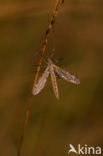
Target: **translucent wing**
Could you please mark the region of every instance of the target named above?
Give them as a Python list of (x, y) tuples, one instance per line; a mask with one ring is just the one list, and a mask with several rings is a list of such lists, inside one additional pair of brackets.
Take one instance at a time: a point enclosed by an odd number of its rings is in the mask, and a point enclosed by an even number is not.
[(35, 95), (39, 94), (44, 87), (46, 83), (47, 79), (49, 75), (49, 68), (48, 66), (42, 75), (38, 80), (36, 85), (34, 87), (33, 85), (32, 94)]
[(68, 72), (53, 64), (54, 70), (60, 77), (61, 78), (65, 79), (65, 80), (75, 84), (80, 84), (80, 80), (73, 75), (72, 75)]
[(59, 94), (57, 85), (56, 78), (54, 71), (52, 71), (50, 73), (51, 75), (51, 79), (53, 87), (54, 92), (57, 99), (59, 99)]

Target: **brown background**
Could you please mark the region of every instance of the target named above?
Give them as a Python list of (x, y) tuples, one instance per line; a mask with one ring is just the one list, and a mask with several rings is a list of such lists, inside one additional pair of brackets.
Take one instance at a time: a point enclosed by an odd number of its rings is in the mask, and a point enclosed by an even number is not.
[[(103, 0), (72, 0), (66, 1), (60, 11), (56, 21), (55, 32), (55, 37), (51, 34), (48, 45), (47, 51), (50, 53), (52, 49), (52, 43), (55, 42), (55, 46), (56, 52), (54, 57), (63, 59), (58, 64), (59, 66), (76, 75), (80, 78), (81, 84), (78, 86), (71, 84), (63, 80), (58, 81), (58, 86), (60, 94), (60, 99), (58, 102), (56, 99), (53, 92), (50, 78), (49, 78), (45, 88), (39, 95), (34, 97), (28, 125), (24, 141), (22, 156), (68, 156), (68, 148), (70, 143), (77, 147), (78, 144), (92, 146), (103, 146)], [(37, 62), (39, 58), (35, 56), (35, 52), (40, 50), (43, 40), (45, 31), (50, 21), (50, 19), (55, 2), (55, 0), (0, 0), (0, 156), (16, 156), (18, 144), (23, 126), (26, 109), (30, 98), (33, 81), (35, 73), (34, 70), (34, 66)]]

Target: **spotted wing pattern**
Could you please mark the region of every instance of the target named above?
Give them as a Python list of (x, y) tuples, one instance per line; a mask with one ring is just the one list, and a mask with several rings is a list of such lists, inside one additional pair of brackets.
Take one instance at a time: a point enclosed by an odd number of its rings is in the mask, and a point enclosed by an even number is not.
[(35, 95), (39, 94), (41, 92), (45, 85), (50, 72), (49, 71), (49, 66), (48, 66), (42, 75), (38, 80), (36, 85), (33, 87), (32, 94)]
[(80, 80), (73, 75), (72, 75), (68, 72), (53, 64), (54, 70), (60, 77), (61, 78), (65, 79), (65, 80), (75, 84), (80, 84)]

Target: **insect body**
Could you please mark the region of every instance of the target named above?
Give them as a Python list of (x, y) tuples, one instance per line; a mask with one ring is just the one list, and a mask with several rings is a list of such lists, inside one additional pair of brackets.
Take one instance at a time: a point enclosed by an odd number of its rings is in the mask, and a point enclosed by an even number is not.
[(53, 87), (54, 92), (57, 99), (59, 99), (59, 94), (57, 85), (56, 78), (53, 65), (50, 59), (49, 61), (49, 66), (51, 77), (51, 79)]
[(65, 80), (75, 84), (80, 84), (80, 80), (73, 75), (72, 75), (68, 72), (67, 72), (54, 64), (52, 62), (49, 57), (48, 61), (47, 65), (48, 63), (48, 65), (46, 69), (42, 75), (38, 80), (36, 85), (34, 86), (33, 87), (32, 94), (35, 95), (39, 94), (44, 87), (46, 83), (47, 79), (50, 73), (51, 77), (51, 79), (53, 87), (54, 92), (57, 99), (59, 99), (59, 94), (57, 85), (55, 73), (61, 78), (65, 79)]

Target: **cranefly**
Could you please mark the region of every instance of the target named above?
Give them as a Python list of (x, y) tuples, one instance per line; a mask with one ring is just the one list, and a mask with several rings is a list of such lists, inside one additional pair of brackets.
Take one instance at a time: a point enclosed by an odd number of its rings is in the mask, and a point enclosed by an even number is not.
[(38, 80), (36, 84), (37, 85), (34, 85), (32, 92), (33, 95), (36, 95), (40, 93), (44, 87), (46, 83), (47, 79), (50, 73), (51, 77), (51, 79), (53, 87), (54, 92), (57, 99), (59, 99), (59, 93), (57, 85), (56, 76), (55, 74), (57, 74), (59, 77), (64, 79), (65, 80), (75, 84), (80, 84), (80, 80), (76, 77), (73, 75), (72, 75), (68, 72), (55, 65), (51, 60), (52, 59), (48, 58), (48, 62), (47, 63), (48, 65), (46, 69), (42, 75)]

